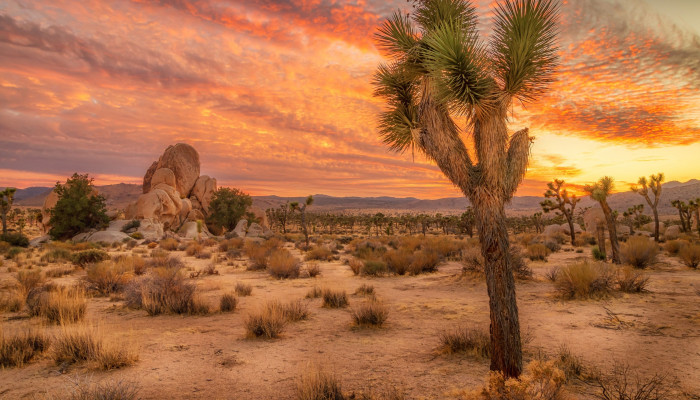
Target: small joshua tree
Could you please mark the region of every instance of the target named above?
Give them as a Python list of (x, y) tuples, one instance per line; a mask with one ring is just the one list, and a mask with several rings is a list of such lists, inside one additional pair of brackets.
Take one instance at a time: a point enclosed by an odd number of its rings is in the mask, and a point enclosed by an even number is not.
[(7, 234), (7, 216), (11, 209), (13, 204), (16, 188), (9, 188), (9, 187), (0, 192), (0, 211), (2, 219), (2, 230), (3, 236)]
[[(655, 241), (659, 242), (659, 220), (658, 209), (657, 207), (661, 196), (662, 188), (662, 182), (665, 180), (663, 172), (656, 175), (651, 175), (648, 181), (646, 177), (639, 177), (638, 184), (642, 187), (632, 186), (631, 191), (642, 195), (652, 210), (655, 224), (654, 235)], [(649, 191), (650, 189), (654, 196), (654, 200), (652, 201), (649, 195)]]
[(301, 218), (301, 225), (302, 231), (305, 237), (305, 242), (307, 251), (309, 248), (309, 235), (307, 223), (306, 212), (306, 208), (312, 205), (314, 200), (312, 196), (310, 195), (306, 198), (305, 203), (301, 205), (297, 202), (293, 202), (289, 204), (290, 210), (295, 211), (299, 211)]
[(551, 182), (547, 183), (548, 190), (543, 194), (546, 199), (542, 202), (540, 204), (544, 212), (547, 213), (553, 210), (557, 210), (558, 214), (563, 215), (567, 220), (570, 230), (571, 246), (575, 245), (574, 214), (576, 204), (581, 200), (575, 195), (569, 195), (567, 189), (563, 188), (565, 182), (562, 180), (555, 179)]
[(585, 186), (584, 191), (588, 193), (592, 199), (596, 201), (601, 205), (606, 221), (610, 238), (612, 253), (612, 262), (619, 264), (620, 262), (620, 251), (615, 223), (616, 215), (612, 210), (607, 202), (607, 198), (611, 193), (614, 186), (612, 177), (607, 176), (602, 178), (594, 184)]
[(693, 211), (694, 213), (696, 225), (696, 231), (697, 229), (699, 236), (700, 234), (700, 198), (697, 198), (697, 199), (689, 201), (689, 207), (692, 213)]
[(681, 226), (681, 230), (688, 233), (691, 232), (691, 225), (692, 223), (690, 218), (692, 211), (690, 206), (683, 201), (679, 200), (675, 200), (671, 202), (672, 206), (678, 210)]

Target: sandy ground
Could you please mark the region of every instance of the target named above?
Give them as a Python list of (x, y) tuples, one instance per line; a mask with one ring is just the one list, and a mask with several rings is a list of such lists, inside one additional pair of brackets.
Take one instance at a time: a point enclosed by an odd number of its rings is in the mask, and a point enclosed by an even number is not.
[[(63, 371), (46, 355), (24, 367), (0, 371), (0, 399), (60, 397), (77, 378), (95, 381), (124, 380), (138, 383), (140, 399), (292, 399), (297, 379), (309, 365), (317, 364), (339, 376), (345, 392), (374, 390), (393, 385), (404, 389), (409, 398), (424, 399), (448, 398), (451, 389), (480, 387), (488, 372), (488, 360), (462, 355), (438, 355), (438, 331), (463, 323), (488, 328), (488, 305), (485, 284), (478, 279), (461, 277), (461, 264), (448, 261), (436, 273), (418, 276), (370, 278), (354, 276), (348, 267), (339, 262), (321, 263), (322, 274), (314, 279), (276, 280), (266, 274), (220, 264), (221, 275), (196, 279), (199, 289), (214, 307), (220, 295), (233, 289), (236, 281), (253, 285), (252, 296), (240, 298), (239, 308), (233, 313), (204, 316), (147, 316), (144, 311), (126, 309), (121, 303), (101, 297), (89, 300), (88, 320), (100, 326), (109, 339), (134, 342), (139, 348), (139, 361), (133, 366), (110, 372), (93, 371), (77, 365)], [(550, 256), (549, 261), (530, 263), (536, 279), (516, 284), (522, 329), (530, 339), (526, 347), (526, 361), (539, 351), (554, 355), (563, 343), (590, 365), (605, 369), (615, 360), (624, 360), (646, 374), (664, 372), (674, 376), (685, 393), (700, 397), (700, 296), (700, 273), (681, 266), (675, 259), (662, 255), (660, 264), (648, 271), (651, 278), (650, 293), (618, 295), (605, 300), (565, 301), (555, 297), (553, 285), (543, 277), (552, 266), (562, 266), (588, 255), (562, 251)], [(289, 300), (302, 298), (314, 286), (344, 289), (350, 294), (363, 283), (371, 284), (390, 310), (387, 324), (382, 329), (353, 329), (349, 309), (322, 309), (320, 299), (307, 299), (311, 312), (310, 320), (288, 324), (280, 340), (246, 339), (243, 324), (245, 314), (272, 299)], [(1, 315), (6, 332), (28, 324), (43, 324), (38, 318), (28, 319), (22, 313)], [(568, 387), (580, 399), (592, 398), (591, 387), (580, 383)], [(186, 263), (198, 269), (210, 262), (180, 255)], [(69, 282), (83, 276), (84, 271), (54, 281)], [(360, 296), (350, 295), (350, 307), (364, 301)], [(0, 280), (11, 280), (11, 274), (1, 267)]]

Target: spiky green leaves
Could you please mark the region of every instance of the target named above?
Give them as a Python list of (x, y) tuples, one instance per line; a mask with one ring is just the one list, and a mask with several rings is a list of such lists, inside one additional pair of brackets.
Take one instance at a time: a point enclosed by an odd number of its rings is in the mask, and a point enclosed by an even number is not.
[(389, 56), (398, 59), (403, 59), (414, 49), (418, 41), (410, 20), (408, 16), (397, 11), (383, 23), (379, 30), (375, 35), (378, 47)]
[(402, 64), (397, 63), (390, 65), (380, 65), (374, 77), (373, 83), (375, 87), (374, 95), (385, 99), (389, 107), (387, 111), (383, 112), (380, 117), (379, 124), (380, 135), (384, 142), (394, 151), (403, 152), (413, 145), (412, 129), (416, 129), (418, 122), (418, 111), (416, 103), (416, 77)]
[(448, 105), (453, 111), (469, 115), (473, 110), (482, 111), (489, 107), (493, 92), (493, 81), (488, 73), (488, 60), (486, 48), (479, 39), (476, 30), (466, 31), (459, 26), (459, 21), (445, 22), (423, 36), (422, 63), (435, 83), (435, 93), (441, 102)]
[(491, 56), (495, 75), (501, 87), (506, 94), (524, 101), (531, 101), (541, 94), (552, 81), (554, 70), (558, 62), (556, 39), (558, 6), (554, 0), (503, 0), (496, 5), (494, 25), (495, 31), (490, 41)]
[(593, 200), (600, 202), (604, 201), (611, 193), (614, 185), (613, 178), (606, 176), (594, 184), (584, 186), (583, 190), (590, 195)]
[(415, 11), (414, 18), (421, 28), (424, 33), (433, 31), (446, 23), (452, 23), (465, 32), (475, 31), (477, 10), (470, 1), (458, 0), (422, 0), (419, 4)]

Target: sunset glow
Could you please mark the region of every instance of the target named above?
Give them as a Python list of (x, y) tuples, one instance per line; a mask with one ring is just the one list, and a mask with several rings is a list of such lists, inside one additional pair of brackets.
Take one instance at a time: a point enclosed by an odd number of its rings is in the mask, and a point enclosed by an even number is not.
[[(319, 193), (341, 196), (451, 197), (460, 195), (437, 168), (418, 154), (392, 154), (377, 136), (376, 121), (382, 102), (372, 97), (371, 76), (383, 58), (374, 45), (373, 34), (383, 19), (396, 9), (410, 6), (405, 0), (287, 1), (100, 0), (36, 2), (9, 0), (0, 5), (0, 186), (49, 186), (75, 172), (88, 172), (99, 184), (140, 183), (145, 171), (170, 143), (187, 142), (199, 150), (203, 173), (217, 178), (220, 185), (237, 187), (256, 195), (298, 196)], [(668, 180), (699, 178), (700, 156), (700, 35), (642, 0), (563, 0), (561, 9), (560, 72), (548, 95), (536, 103), (513, 107), (512, 130), (528, 126), (536, 138), (530, 170), (517, 195), (542, 195), (546, 182), (556, 177), (578, 186), (610, 174), (623, 191), (640, 176), (664, 171)], [(483, 34), (489, 33), (489, 0), (481, 0)]]

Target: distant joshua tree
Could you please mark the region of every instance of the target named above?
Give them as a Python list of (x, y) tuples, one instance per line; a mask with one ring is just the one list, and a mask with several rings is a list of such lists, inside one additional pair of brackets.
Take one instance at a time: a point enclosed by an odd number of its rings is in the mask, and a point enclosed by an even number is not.
[(696, 225), (696, 231), (697, 229), (699, 236), (700, 234), (700, 198), (697, 198), (697, 199), (689, 201), (689, 207), (692, 213), (693, 211), (694, 213)]
[(610, 238), (612, 253), (612, 262), (619, 264), (620, 262), (620, 252), (619, 243), (617, 239), (616, 225), (616, 213), (613, 212), (607, 202), (607, 198), (611, 193), (614, 186), (613, 182), (613, 178), (607, 176), (600, 179), (599, 181), (592, 185), (586, 185), (583, 190), (588, 193), (592, 199), (596, 201), (601, 205), (606, 221)]
[[(493, 32), (485, 42), (477, 32), (477, 8), (468, 0), (413, 0), (414, 10), (408, 16), (399, 10), (383, 24), (377, 36), (378, 44), (392, 59), (392, 63), (380, 65), (375, 75), (375, 95), (385, 99), (389, 107), (380, 120), (380, 134), (391, 149), (401, 152), (416, 148), (436, 163), (449, 180), (463, 192), (474, 208), (485, 266), (488, 293), (490, 298), (491, 370), (502, 371), (506, 377), (518, 377), (522, 369), (522, 354), (519, 322), (504, 206), (510, 201), (525, 174), (529, 160), (531, 140), (527, 127), (510, 136), (507, 127), (508, 112), (515, 101), (530, 102), (545, 92), (558, 61), (556, 41), (558, 0), (505, 0), (497, 2), (494, 9)], [(465, 118), (478, 162), (474, 163), (455, 121), (454, 116)]]
[(306, 199), (304, 204), (300, 205), (298, 202), (293, 202), (289, 204), (290, 210), (295, 211), (299, 211), (301, 216), (301, 225), (302, 231), (305, 237), (306, 249), (309, 250), (309, 235), (307, 223), (306, 212), (306, 208), (312, 205), (314, 200), (310, 194)]
[[(658, 214), (658, 209), (657, 207), (661, 196), (662, 188), (662, 183), (665, 178), (663, 173), (659, 173), (656, 175), (651, 175), (647, 181), (647, 177), (640, 177), (637, 184), (642, 186), (640, 187), (635, 185), (631, 187), (632, 191), (639, 194), (644, 197), (646, 201), (652, 210), (655, 224), (654, 235), (655, 241), (659, 243), (659, 226), (660, 222)], [(649, 189), (654, 195), (654, 201), (651, 200), (649, 194)]]
[(683, 201), (679, 200), (675, 200), (671, 202), (671, 206), (678, 209), (681, 226), (681, 230), (684, 232), (691, 233), (691, 227), (692, 223), (691, 218), (692, 209), (692, 205), (690, 206)]
[[(625, 220), (630, 229), (630, 234), (634, 235), (635, 231), (634, 230), (635, 227), (639, 227), (648, 221), (649, 217), (643, 214), (644, 206), (643, 204), (639, 204), (628, 208), (628, 209), (622, 213)], [(647, 220), (644, 219), (647, 218)]]
[(548, 190), (543, 194), (546, 199), (542, 202), (540, 204), (544, 212), (547, 213), (553, 210), (557, 210), (559, 214), (563, 215), (567, 220), (570, 230), (571, 245), (575, 245), (574, 213), (576, 205), (580, 200), (575, 194), (569, 195), (567, 189), (563, 188), (565, 183), (564, 180), (555, 179), (551, 182), (547, 183)]
[(8, 187), (1, 191), (0, 192), (0, 212), (2, 219), (2, 230), (3, 236), (7, 234), (7, 218), (8, 214), (12, 208), (15, 193), (17, 189)]

